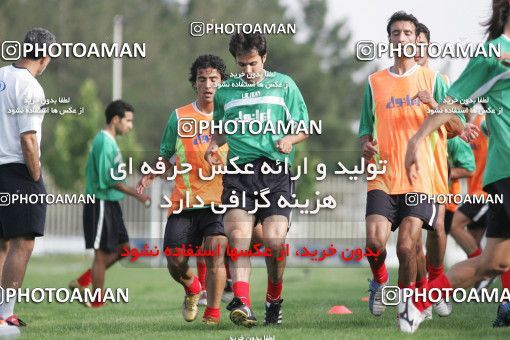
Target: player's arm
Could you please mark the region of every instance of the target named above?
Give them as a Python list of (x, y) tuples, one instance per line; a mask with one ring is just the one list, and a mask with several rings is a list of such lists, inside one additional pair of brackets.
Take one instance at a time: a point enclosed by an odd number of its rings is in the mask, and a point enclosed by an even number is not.
[(23, 155), (25, 162), (30, 174), (34, 181), (39, 181), (41, 174), (41, 169), (39, 159), (39, 147), (35, 131), (27, 131), (20, 134), (20, 142)]
[(309, 137), (309, 135), (303, 132), (298, 133), (300, 134), (292, 135), (288, 135), (284, 137), (277, 141), (276, 146), (279, 151), (283, 153), (290, 153), (292, 150), (292, 146), (301, 142), (305, 140)]
[[(204, 155), (206, 162), (212, 166), (217, 165), (222, 165), (221, 158), (213, 156), (218, 152), (219, 148), (227, 142), (225, 134), (219, 134), (216, 130), (212, 135), (211, 140), (206, 151)], [(223, 105), (221, 102), (221, 87), (215, 94), (214, 103), (214, 107), (213, 120), (216, 124), (223, 120), (225, 114)]]
[(372, 94), (369, 81), (367, 81), (364, 92), (363, 101), (361, 110), (359, 130), (358, 135), (360, 139), (362, 155), (365, 160), (370, 161), (378, 151), (376, 147), (378, 141), (373, 138), (374, 115), (373, 110), (373, 103)]
[(127, 185), (121, 182), (117, 182), (113, 187), (117, 190), (121, 191), (127, 195), (131, 196), (143, 203), (150, 201), (150, 197), (149, 196), (142, 193), (139, 193), (135, 188), (127, 186)]
[[(166, 174), (169, 170), (173, 168), (173, 164), (170, 161), (175, 153), (175, 149), (177, 140), (177, 135), (178, 123), (177, 112), (173, 111), (170, 116), (167, 122), (160, 144), (160, 156), (164, 165), (164, 174)], [(150, 173), (143, 176), (139, 181), (136, 187), (136, 191), (139, 193), (143, 193), (143, 191), (151, 185), (153, 181), (157, 174)], [(155, 166), (158, 161), (155, 161), (151, 168), (160, 168)]]
[(30, 88), (22, 95), (24, 103), (30, 103), (24, 107), (24, 112), (16, 117), (18, 122), (20, 143), (24, 160), (30, 174), (34, 181), (39, 181), (41, 176), (41, 170), (39, 148), (39, 144), (37, 138), (37, 130), (40, 129), (44, 115), (41, 103), (43, 103), (45, 98), (43, 89), (39, 87), (40, 88)]
[(450, 179), (458, 179), (473, 176), (476, 168), (476, 165), (474, 155), (470, 145), (466, 142), (460, 138), (455, 138), (450, 140), (449, 139), (447, 145), (449, 157), (451, 159), (452, 167), (450, 171)]

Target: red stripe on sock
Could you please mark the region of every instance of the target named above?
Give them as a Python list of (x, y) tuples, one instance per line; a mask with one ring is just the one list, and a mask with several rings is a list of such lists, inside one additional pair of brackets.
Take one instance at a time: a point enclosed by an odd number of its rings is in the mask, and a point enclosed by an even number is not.
[(189, 295), (195, 295), (200, 293), (201, 289), (201, 285), (199, 280), (197, 276), (194, 276), (193, 279), (192, 283), (187, 287), (185, 289), (186, 294)]
[(481, 255), (481, 250), (482, 249), (478, 248), (470, 254), (468, 254), (468, 258), (471, 258), (476, 257), (480, 255)]
[(232, 289), (233, 287), (234, 296), (239, 298), (246, 305), (251, 308), (250, 293), (250, 285), (248, 282), (238, 281), (234, 283)]
[(89, 269), (83, 273), (77, 280), (78, 283), (83, 287), (88, 287), (91, 283), (92, 282), (91, 269)]
[(272, 302), (280, 300), (283, 287), (283, 281), (282, 281), (278, 283), (274, 283), (268, 278), (267, 288), (266, 297), (266, 301), (268, 302)]

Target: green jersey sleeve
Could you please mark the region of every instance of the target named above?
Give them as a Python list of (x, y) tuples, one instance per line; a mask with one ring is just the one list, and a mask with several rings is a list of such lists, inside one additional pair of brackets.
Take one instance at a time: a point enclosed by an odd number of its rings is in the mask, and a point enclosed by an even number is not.
[(168, 160), (174, 155), (177, 138), (177, 127), (178, 123), (176, 111), (173, 111), (169, 118), (162, 137), (160, 144), (160, 155), (164, 157), (164, 158)]
[(307, 123), (309, 122), (308, 111), (302, 95), (294, 81), (288, 77), (287, 84), (287, 88), (285, 96), (285, 102), (289, 111), (290, 116), (289, 119), (293, 121), (303, 121)]
[(96, 163), (98, 167), (98, 183), (99, 189), (103, 190), (111, 188), (116, 184), (121, 182), (125, 182), (125, 180), (118, 180), (113, 177), (120, 177), (123, 175), (118, 172), (119, 166), (122, 162), (122, 156), (120, 152), (116, 146), (111, 143), (106, 142), (102, 145), (99, 145), (96, 150)]
[(470, 145), (459, 137), (451, 138), (447, 143), (447, 147), (451, 162), (453, 167), (466, 169), (468, 171), (474, 171), (476, 167), (474, 156)]
[(371, 87), (369, 81), (367, 81), (364, 92), (363, 100), (362, 104), (360, 122), (358, 135), (360, 138), (367, 135), (373, 135), (374, 122), (373, 103)]

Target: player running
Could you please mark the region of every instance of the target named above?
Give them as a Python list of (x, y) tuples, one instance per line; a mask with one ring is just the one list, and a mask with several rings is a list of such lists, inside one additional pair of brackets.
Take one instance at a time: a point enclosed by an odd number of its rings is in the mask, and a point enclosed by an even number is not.
[[(196, 248), (202, 246), (205, 251), (219, 249), (219, 254), (205, 257), (207, 275), (205, 284), (207, 293), (207, 306), (204, 313), (203, 322), (208, 325), (219, 325), (221, 316), (220, 309), (221, 298), (225, 283), (226, 275), (224, 259), (227, 240), (224, 233), (223, 216), (215, 213), (210, 209), (211, 203), (220, 201), (222, 186), (222, 176), (216, 176), (209, 181), (201, 180), (199, 173), (201, 169), (206, 176), (210, 173), (210, 165), (203, 159), (211, 138), (209, 131), (188, 131), (183, 125), (191, 120), (195, 120), (195, 126), (200, 126), (200, 121), (211, 121), (213, 116), (213, 104), (215, 92), (222, 81), (226, 79), (226, 67), (222, 59), (213, 55), (201, 55), (191, 65), (189, 80), (197, 94), (196, 101), (172, 111), (160, 143), (160, 154), (165, 165), (165, 172), (172, 168), (170, 159), (174, 154), (178, 171), (183, 171), (185, 162), (193, 168), (187, 173), (177, 175), (171, 198), (172, 205), (169, 209), (169, 214), (165, 230), (164, 247), (172, 249), (190, 245)], [(172, 278), (183, 286), (185, 294), (182, 310), (183, 318), (189, 322), (194, 321), (198, 314), (198, 305), (202, 288), (198, 277), (193, 274), (188, 264), (189, 256), (167, 256), (168, 269)], [(143, 176), (137, 186), (137, 191), (141, 192), (150, 186), (155, 177), (154, 173)], [(218, 162), (222, 163), (228, 149), (224, 146), (214, 156)], [(183, 203), (182, 211), (177, 211)]]
[(137, 193), (135, 189), (127, 186), (123, 180), (117, 179), (122, 177), (118, 171), (119, 165), (123, 162), (121, 152), (115, 139), (116, 135), (125, 135), (133, 128), (134, 112), (133, 106), (121, 100), (117, 100), (110, 103), (105, 110), (106, 126), (94, 137), (87, 161), (86, 170), (86, 194), (95, 195), (95, 203), (86, 203), (83, 212), (83, 224), (86, 248), (95, 250), (92, 266), (76, 279), (71, 281), (69, 285), (69, 289), (78, 289), (82, 292), (92, 284), (95, 293), (98, 288), (100, 291), (99, 298), (91, 302), (86, 302), (85, 306), (97, 308), (104, 305), (101, 294), (104, 284), (106, 270), (122, 258), (121, 254), (125, 247), (129, 248), (129, 238), (124, 222), (119, 202), (124, 199), (126, 194), (135, 198), (144, 204), (150, 200), (149, 196)]
[[(385, 247), (391, 230), (398, 228), (397, 253), (400, 262), (398, 283), (400, 287), (414, 287), (416, 278), (417, 265), (416, 260), (416, 247), (421, 234), (421, 227), (434, 229), (437, 218), (437, 206), (431, 202), (408, 202), (410, 195), (417, 198), (422, 194), (434, 195), (435, 163), (431, 138), (420, 149), (420, 164), (423, 168), (423, 174), (412, 186), (405, 180), (403, 163), (405, 150), (394, 149), (401, 145), (405, 145), (429, 115), (429, 107), (432, 102), (442, 102), (446, 89), (446, 84), (438, 73), (417, 64), (413, 58), (408, 58), (403, 54), (399, 57), (395, 57), (394, 65), (388, 69), (376, 72), (370, 76), (366, 86), (361, 116), (359, 134), (365, 159), (377, 162), (381, 160), (387, 160), (386, 173), (369, 182), (367, 195), (366, 228), (367, 247), (382, 254), (378, 258), (370, 257), (369, 262), (374, 277), (370, 284), (369, 310), (375, 315), (381, 315), (385, 308), (381, 299), (382, 288), (390, 281), (384, 262), (386, 255)], [(417, 19), (412, 15), (402, 12), (397, 12), (389, 19), (387, 30), (390, 43), (403, 47), (416, 42)], [(462, 132), (462, 123), (451, 127), (457, 132)], [(426, 90), (434, 101), (429, 98), (425, 101)]]
[[(253, 169), (253, 175), (241, 174), (224, 174), (222, 203), (227, 204), (236, 200), (243, 202), (242, 207), (228, 209), (224, 219), (226, 232), (230, 246), (242, 251), (249, 248), (254, 227), (259, 220), (262, 224), (264, 248), (271, 249), (272, 257), (266, 257), (268, 280), (265, 309), (265, 325), (281, 324), (282, 320), (281, 306), (283, 301), (281, 297), (285, 264), (285, 260), (278, 262), (279, 252), (288, 231), (291, 208), (281, 208), (277, 202), (282, 197), (291, 202), (292, 186), (288, 169), (279, 174), (262, 174), (262, 169), (265, 163), (275, 170), (287, 160), (289, 165), (293, 162), (295, 145), (309, 137), (304, 133), (284, 135), (242, 133), (241, 129), (237, 129), (236, 133), (225, 135), (214, 135), (206, 156), (209, 163), (215, 164), (211, 156), (216, 148), (228, 141), (229, 149), (229, 160), (238, 157), (236, 164), (241, 168)], [(275, 127), (278, 122), (291, 123), (308, 122), (308, 112), (301, 94), (293, 80), (286, 75), (275, 72), (269, 75), (263, 68), (267, 58), (266, 38), (260, 34), (234, 34), (230, 40), (229, 49), (242, 75), (228, 79), (217, 92), (215, 99), (214, 121), (226, 124), (236, 120), (265, 122), (270, 120)], [(249, 258), (241, 258), (231, 263), (234, 297), (227, 309), (231, 311), (230, 318), (235, 324), (250, 327), (256, 325), (256, 318), (251, 308), (249, 279), (250, 275), (250, 265)], [(270, 207), (255, 209), (259, 193), (264, 193)]]
[[(500, 44), (502, 52), (506, 52), (502, 58), (478, 56), (471, 59), (465, 70), (448, 91), (449, 99), (456, 100), (456, 104), (443, 103), (438, 109), (442, 112), (428, 118), (416, 135), (411, 138), (408, 143), (405, 161), (406, 172), (410, 183), (414, 183), (418, 177), (417, 171), (421, 172), (421, 166), (418, 162), (418, 150), (428, 135), (450, 119), (457, 119), (456, 114), (449, 112), (464, 110), (463, 106), (457, 103), (461, 100), (474, 100), (483, 97), (488, 99), (487, 107), (490, 111), (486, 118), (489, 132), (489, 143), (488, 156), (483, 181), (484, 190), (493, 195), (498, 194), (509, 197), (510, 179), (510, 60), (510, 4), (508, 0), (493, 0), (493, 10), (492, 17), (487, 24), (488, 39), (486, 46)], [(464, 288), (473, 286), (477, 281), (499, 275), (510, 269), (510, 201), (503, 198), (503, 203), (490, 203), (487, 214), (487, 245), (480, 256), (458, 263), (447, 272), (429, 283), (427, 288)], [(400, 329), (405, 332), (414, 332), (422, 321), (421, 312), (430, 305), (430, 301), (412, 303), (410, 298), (406, 303), (407, 319), (400, 322)], [(500, 304), (494, 326), (498, 327), (510, 325), (510, 302)], [(507, 283), (503, 282), (503, 288), (510, 288)]]

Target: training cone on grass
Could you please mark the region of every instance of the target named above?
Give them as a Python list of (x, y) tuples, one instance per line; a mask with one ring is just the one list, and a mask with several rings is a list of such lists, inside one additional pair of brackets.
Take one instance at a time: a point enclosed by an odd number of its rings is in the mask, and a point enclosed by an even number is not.
[(342, 305), (343, 306), (333, 306), (328, 312), (328, 314), (352, 314), (352, 312), (346, 307)]

